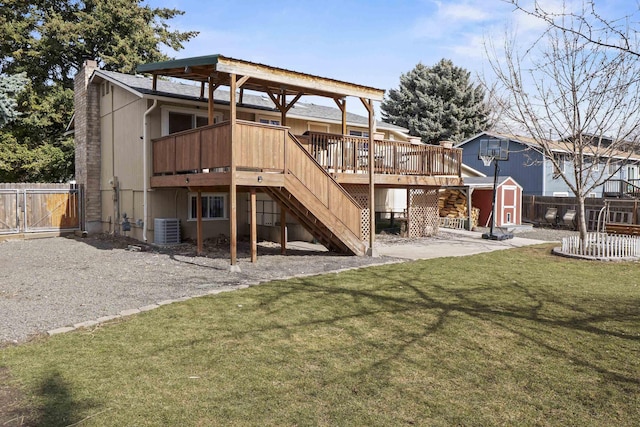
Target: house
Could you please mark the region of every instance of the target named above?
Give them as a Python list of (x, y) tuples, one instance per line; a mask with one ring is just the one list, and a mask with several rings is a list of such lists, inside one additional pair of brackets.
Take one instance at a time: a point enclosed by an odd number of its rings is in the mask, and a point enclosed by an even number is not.
[[(488, 138), (509, 139), (509, 160), (499, 162), (500, 175), (511, 177), (522, 186), (523, 195), (559, 196), (571, 196), (572, 192), (551, 162), (542, 152), (540, 148), (532, 138), (489, 132), (482, 132), (458, 144), (457, 148), (463, 148), (463, 163), (475, 169), (488, 175), (493, 175), (493, 165), (485, 166), (478, 157), (481, 140)], [(630, 152), (616, 152), (615, 159), (607, 164), (606, 159), (600, 159), (600, 164), (596, 166), (596, 171), (601, 171), (608, 182), (597, 187), (589, 196), (594, 197), (612, 196), (613, 191), (607, 191), (613, 185), (616, 194), (619, 187), (631, 184), (635, 187), (640, 181), (636, 181), (639, 177), (640, 155)], [(573, 166), (570, 162), (568, 152), (562, 143), (552, 141), (553, 151), (560, 163), (563, 173)]]
[[(278, 227), (283, 252), (289, 227), (300, 226), (329, 248), (357, 255), (374, 254), (376, 190), (404, 191), (408, 196), (409, 235), (418, 236), (436, 232), (438, 227), (437, 193), (440, 186), (461, 184), (461, 149), (420, 144), (408, 139), (403, 128), (374, 121), (373, 102), (382, 100), (384, 90), (217, 55), (140, 65), (138, 71), (151, 77), (134, 76), (99, 70), (94, 61), (87, 61), (75, 78), (75, 108), (76, 180), (83, 190), (83, 228), (90, 232), (119, 232), (129, 228), (132, 238), (153, 242), (164, 219), (179, 219), (182, 236), (195, 239), (201, 252), (203, 239), (223, 235), (229, 238), (231, 265), (236, 266), (237, 237), (249, 236), (254, 261), (259, 227)], [(317, 96), (334, 101), (337, 109), (299, 102), (302, 97)], [(347, 99), (363, 103), (369, 118), (347, 113)]]

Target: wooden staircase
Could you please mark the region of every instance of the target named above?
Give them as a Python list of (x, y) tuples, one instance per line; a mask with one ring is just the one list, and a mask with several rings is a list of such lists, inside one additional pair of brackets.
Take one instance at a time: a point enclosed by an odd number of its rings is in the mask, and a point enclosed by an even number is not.
[(289, 133), (286, 152), (288, 168), (285, 172), (284, 187), (266, 187), (265, 192), (284, 206), (289, 214), (293, 216), (321, 243), (331, 250), (360, 256), (365, 254), (366, 248), (361, 238), (361, 208), (353, 198), (315, 160), (299, 142), (294, 136)]

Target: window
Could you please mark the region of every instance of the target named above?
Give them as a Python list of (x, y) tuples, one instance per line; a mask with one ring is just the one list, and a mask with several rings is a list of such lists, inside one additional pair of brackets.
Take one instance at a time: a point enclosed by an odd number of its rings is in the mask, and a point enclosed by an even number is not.
[[(202, 216), (203, 220), (227, 219), (226, 208), (226, 201), (227, 195), (222, 193), (202, 193)], [(197, 193), (189, 193), (189, 220), (197, 220)]]
[(565, 168), (566, 160), (567, 158), (565, 154), (556, 154), (555, 153), (554, 158), (557, 163), (557, 168), (554, 164), (554, 178), (556, 178), (561, 174), (565, 173)]
[(568, 197), (568, 192), (553, 192), (552, 196), (555, 197)]
[(101, 96), (105, 96), (109, 94), (110, 90), (110, 83), (107, 81), (106, 81), (101, 84)]
[(258, 120), (259, 123), (274, 125), (280, 125), (280, 120), (267, 117), (259, 117)]
[(169, 134), (180, 132), (186, 130), (192, 129), (194, 126), (193, 122), (194, 118), (194, 114), (189, 114), (174, 112), (169, 112)]
[[(162, 134), (166, 135), (208, 125), (208, 115), (207, 111), (175, 107), (170, 107), (162, 109)], [(223, 119), (222, 112), (214, 112), (214, 123), (220, 123)]]
[(368, 131), (354, 130), (349, 130), (349, 135), (352, 136), (365, 137), (369, 137), (369, 133)]
[(608, 171), (609, 175), (614, 175), (616, 172), (618, 168), (618, 163), (612, 160), (611, 160), (608, 165)]

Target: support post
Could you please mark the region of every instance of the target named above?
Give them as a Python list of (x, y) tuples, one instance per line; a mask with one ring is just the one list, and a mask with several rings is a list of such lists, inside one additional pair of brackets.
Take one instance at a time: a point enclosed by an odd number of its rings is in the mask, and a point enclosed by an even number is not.
[(406, 237), (412, 237), (410, 236), (411, 216), (411, 189), (407, 187), (406, 194), (406, 199), (407, 203), (406, 212), (406, 233), (407, 233)]
[(251, 262), (256, 264), (257, 260), (257, 212), (256, 189), (251, 187), (250, 192), (251, 228), (250, 230), (251, 252)]
[(280, 214), (281, 236), (281, 254), (284, 255), (286, 254), (287, 232), (286, 223), (286, 211), (283, 204), (280, 208), (281, 212)]
[(373, 101), (369, 99), (360, 98), (362, 102), (368, 111), (369, 123), (368, 161), (369, 185), (369, 197), (370, 219), (369, 246), (368, 255), (373, 257), (377, 256), (374, 246), (375, 242), (375, 182), (375, 147), (374, 145), (375, 121)]
[(473, 227), (472, 224), (472, 196), (473, 190), (471, 187), (467, 187), (466, 192), (467, 210), (468, 218), (467, 231), (471, 231)]
[(202, 194), (200, 190), (197, 191), (196, 208), (197, 212), (196, 216), (197, 220), (197, 254), (198, 256), (202, 255), (203, 251), (203, 244), (202, 221)]
[(346, 99), (334, 98), (334, 100), (341, 112), (341, 131), (342, 135), (346, 135), (347, 131), (346, 118)]
[(230, 120), (231, 142), (230, 187), (229, 191), (230, 207), (229, 211), (230, 239), (230, 269), (233, 273), (241, 271), (237, 265), (237, 202), (236, 169), (236, 158), (235, 153), (237, 145), (237, 141), (236, 120), (237, 116), (236, 99), (236, 74), (230, 74)]
[(208, 124), (210, 125), (214, 124), (214, 94), (215, 88), (212, 83), (212, 79), (213, 78), (209, 77), (208, 86)]

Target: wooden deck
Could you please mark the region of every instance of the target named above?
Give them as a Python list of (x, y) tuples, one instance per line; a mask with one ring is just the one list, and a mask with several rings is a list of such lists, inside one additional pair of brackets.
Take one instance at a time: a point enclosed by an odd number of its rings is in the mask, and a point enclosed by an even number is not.
[[(151, 187), (220, 186), (229, 184), (231, 165), (231, 135), (229, 121), (167, 136), (153, 141), (153, 176), (151, 180)], [(374, 157), (375, 185), (390, 187), (461, 185), (461, 150), (444, 148), (439, 146), (417, 145), (399, 141), (375, 140)], [(238, 121), (238, 134), (234, 155), (238, 185), (268, 186), (280, 186), (284, 177), (275, 175), (288, 173), (291, 166), (288, 162), (288, 128), (251, 122)], [(296, 138), (320, 167), (324, 169), (340, 184), (359, 184), (368, 185), (368, 138), (311, 132)]]
[(374, 185), (392, 188), (436, 187), (461, 184), (461, 150), (391, 141), (374, 141), (374, 153), (369, 153), (369, 139), (337, 135), (312, 133), (298, 137), (289, 134), (289, 128), (237, 120), (233, 136), (230, 122), (211, 125), (167, 136), (153, 141), (153, 166), (152, 187), (186, 187), (194, 191), (219, 191), (227, 186), (255, 192), (258, 187), (268, 194), (328, 248), (363, 256), (367, 248), (364, 242), (370, 234), (370, 218), (364, 218), (367, 206), (360, 205), (345, 188), (344, 184), (370, 186), (368, 158), (374, 158)]

